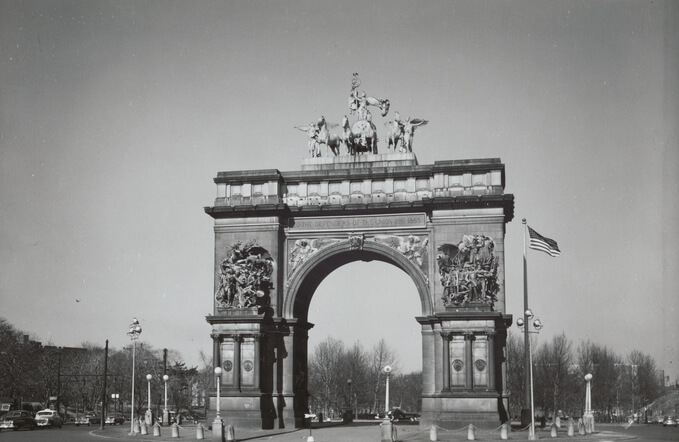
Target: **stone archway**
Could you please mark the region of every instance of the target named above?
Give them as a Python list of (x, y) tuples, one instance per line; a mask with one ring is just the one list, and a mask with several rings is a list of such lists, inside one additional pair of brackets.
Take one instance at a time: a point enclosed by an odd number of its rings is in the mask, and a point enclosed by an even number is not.
[[(504, 166), (497, 160), (444, 161), (420, 167), (413, 153), (354, 156), (348, 164), (344, 157), (307, 159), (300, 172), (280, 172), (276, 170), (220, 172), (215, 180), (219, 193), (214, 206), (204, 210), (215, 219), (215, 277), (214, 314), (206, 318), (212, 327), (215, 365), (222, 366), (220, 408), (227, 423), (243, 427), (265, 428), (302, 426), (308, 408), (307, 373), (308, 308), (316, 288), (329, 273), (348, 262), (378, 260), (400, 267), (414, 282), (422, 309), (413, 313), (422, 329), (423, 404), (421, 424), (455, 428), (465, 424), (490, 427), (507, 420), (504, 346), (511, 316), (504, 313), (504, 226), (513, 216), (513, 196), (504, 194)], [(216, 408), (217, 400), (216, 391), (210, 392), (212, 414)]]
[(421, 316), (429, 316), (433, 311), (428, 280), (422, 270), (397, 250), (384, 244), (377, 242), (363, 239), (361, 247), (352, 248), (352, 242), (348, 239), (322, 249), (306, 261), (294, 272), (287, 285), (283, 308), (283, 316), (307, 321), (309, 303), (317, 287), (331, 272), (345, 264), (356, 261), (371, 261), (376, 260), (391, 264), (404, 271), (413, 281), (417, 290), (422, 308)]

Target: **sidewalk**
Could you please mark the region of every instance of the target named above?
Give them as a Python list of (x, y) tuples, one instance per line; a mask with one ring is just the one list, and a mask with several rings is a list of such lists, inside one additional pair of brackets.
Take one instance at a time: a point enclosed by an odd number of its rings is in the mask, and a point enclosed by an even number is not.
[[(325, 424), (312, 428), (311, 433), (315, 442), (380, 442), (381, 432), (379, 421), (345, 425), (340, 423)], [(197, 441), (197, 425), (192, 424), (179, 426), (179, 438), (173, 438), (171, 428), (166, 426), (161, 429), (161, 436), (154, 436), (151, 428), (148, 435), (129, 435), (130, 428), (129, 424), (121, 427), (107, 427), (103, 430), (94, 430), (89, 433), (103, 439), (142, 442), (173, 441)], [(235, 441), (244, 441), (306, 442), (310, 434), (309, 429), (247, 430), (235, 429)], [(610, 441), (631, 440), (636, 437), (608, 429), (600, 429), (591, 435), (579, 436), (576, 431), (575, 437), (568, 437), (566, 429), (562, 427), (557, 434), (557, 438), (571, 442), (597, 441), (602, 442)], [(408, 442), (429, 442), (431, 438), (430, 429), (420, 429), (418, 425), (396, 425), (397, 441)], [(468, 427), (456, 430), (438, 429), (437, 441), (468, 441)], [(484, 430), (476, 429), (474, 440), (485, 441), (500, 441), (500, 430)], [(528, 441), (528, 431), (511, 431), (508, 436), (510, 441)], [(549, 427), (545, 429), (536, 429), (536, 435), (540, 440), (551, 439)], [(204, 441), (212, 441), (212, 432), (204, 428)]]

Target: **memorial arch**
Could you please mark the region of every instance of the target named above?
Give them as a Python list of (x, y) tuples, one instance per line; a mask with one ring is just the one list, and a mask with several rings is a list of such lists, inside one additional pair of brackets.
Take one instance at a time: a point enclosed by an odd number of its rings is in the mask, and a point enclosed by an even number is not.
[[(412, 152), (392, 153), (306, 158), (299, 171), (281, 172), (275, 169), (219, 172), (215, 179), (217, 194), (214, 205), (204, 210), (214, 218), (215, 250), (213, 314), (206, 318), (212, 329), (214, 362), (222, 367), (220, 405), (223, 420), (238, 427), (265, 428), (301, 427), (308, 408), (307, 369), (309, 321), (307, 312), (315, 290), (327, 275), (346, 263), (379, 260), (398, 267), (413, 280), (422, 308), (411, 315), (421, 325), (423, 382), (421, 425), (455, 428), (471, 423), (492, 428), (507, 420), (506, 360), (505, 355), (506, 333), (513, 318), (505, 313), (504, 254), (505, 224), (513, 219), (514, 195), (504, 193), (505, 168), (499, 159), (449, 160), (421, 166)], [(210, 395), (211, 422), (217, 406), (216, 389)]]

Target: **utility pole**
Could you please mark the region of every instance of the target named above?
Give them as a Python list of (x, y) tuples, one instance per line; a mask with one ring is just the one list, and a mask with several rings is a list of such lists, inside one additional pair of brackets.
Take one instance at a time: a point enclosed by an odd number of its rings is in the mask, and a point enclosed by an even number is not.
[[(57, 354), (58, 354), (57, 380), (57, 393), (56, 408), (57, 414), (60, 414), (60, 409), (61, 387), (61, 349), (59, 349)], [(65, 415), (64, 418), (66, 417)]]
[(108, 349), (108, 345), (110, 341), (106, 340), (105, 351), (104, 365), (103, 382), (102, 399), (101, 408), (100, 425), (100, 429), (103, 430), (104, 428), (105, 413), (106, 403), (107, 393), (106, 395), (107, 387), (107, 369)]

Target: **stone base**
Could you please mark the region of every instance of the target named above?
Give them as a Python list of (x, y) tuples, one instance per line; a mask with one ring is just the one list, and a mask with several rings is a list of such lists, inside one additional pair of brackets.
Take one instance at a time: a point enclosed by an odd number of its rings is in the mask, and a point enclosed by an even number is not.
[[(280, 397), (272, 399), (271, 395), (256, 393), (241, 393), (243, 396), (235, 396), (231, 392), (231, 396), (220, 396), (220, 415), (225, 425), (230, 425), (236, 428), (255, 429), (302, 428), (303, 419), (296, 419), (294, 414), (292, 397)], [(209, 395), (209, 408), (207, 416), (207, 422), (212, 423), (216, 416), (216, 393), (212, 391)]]
[(369, 154), (330, 156), (303, 159), (301, 168), (303, 171), (345, 169), (351, 168), (352, 169), (383, 167), (405, 167), (418, 165), (417, 159), (414, 153), (405, 153), (391, 152), (380, 154)]
[(498, 396), (490, 397), (422, 397), (422, 409), (420, 421), (420, 429), (426, 429), (433, 425), (452, 430), (462, 429), (470, 424), (483, 429), (494, 429), (501, 425), (502, 421), (501, 416), (506, 415), (502, 402)]

